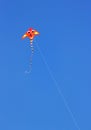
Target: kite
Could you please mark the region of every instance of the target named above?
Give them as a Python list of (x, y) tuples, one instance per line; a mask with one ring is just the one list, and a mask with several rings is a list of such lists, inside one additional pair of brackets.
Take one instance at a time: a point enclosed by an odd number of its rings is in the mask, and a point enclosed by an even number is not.
[(30, 71), (27, 72), (30, 72), (31, 71), (32, 61), (32, 57), (34, 52), (33, 41), (35, 36), (39, 35), (39, 32), (36, 30), (32, 28), (29, 28), (27, 32), (22, 36), (22, 39), (26, 38), (26, 37), (30, 39), (31, 52), (30, 65)]

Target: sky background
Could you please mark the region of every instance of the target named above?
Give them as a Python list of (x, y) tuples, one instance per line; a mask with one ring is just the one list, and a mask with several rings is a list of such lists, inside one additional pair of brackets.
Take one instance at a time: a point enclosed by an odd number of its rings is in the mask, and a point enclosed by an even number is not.
[[(31, 1), (33, 0), (14, 0), (16, 1), (8, 0), (0, 0), (0, 130), (91, 130), (91, 1), (89, 0), (51, 0), (42, 1), (44, 0)], [(21, 40), (22, 35), (26, 32), (29, 27), (32, 27), (40, 32), (40, 35), (34, 39), (34, 46), (35, 50), (33, 58), (32, 72), (29, 74), (25, 74), (25, 70), (28, 70), (31, 52), (29, 44), (29, 39)], [(41, 54), (36, 45), (40, 46)], [(42, 57), (43, 54), (45, 61), (45, 63)], [(48, 71), (47, 64), (50, 69)], [(50, 75), (50, 70), (51, 72), (52, 75)], [(57, 87), (56, 82), (58, 85)]]

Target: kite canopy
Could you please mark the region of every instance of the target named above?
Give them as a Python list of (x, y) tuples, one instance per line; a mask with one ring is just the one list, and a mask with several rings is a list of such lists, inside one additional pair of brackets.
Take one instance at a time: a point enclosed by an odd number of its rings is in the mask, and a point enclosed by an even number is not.
[(39, 32), (36, 30), (32, 28), (29, 28), (27, 32), (22, 36), (22, 40), (23, 39), (27, 37), (31, 40), (33, 40), (36, 35), (39, 35)]

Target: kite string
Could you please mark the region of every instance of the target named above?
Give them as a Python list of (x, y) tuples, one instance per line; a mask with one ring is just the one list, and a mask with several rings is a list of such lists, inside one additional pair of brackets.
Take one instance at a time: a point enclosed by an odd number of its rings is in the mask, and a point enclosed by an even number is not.
[(53, 80), (56, 87), (56, 88), (61, 96), (65, 106), (69, 113), (72, 118), (73, 121), (78, 130), (80, 130), (80, 128), (73, 114), (73, 113), (70, 108), (62, 92), (59, 88), (59, 85), (54, 76), (51, 70), (50, 69), (50, 68), (41, 50), (38, 44), (36, 44), (39, 51), (42, 59), (47, 69), (52, 80)]

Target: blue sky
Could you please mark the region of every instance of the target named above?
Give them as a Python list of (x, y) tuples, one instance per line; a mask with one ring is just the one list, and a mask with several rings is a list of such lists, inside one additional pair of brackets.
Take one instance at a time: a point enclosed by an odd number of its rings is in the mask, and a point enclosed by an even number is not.
[[(0, 57), (1, 60), (0, 65), (0, 130), (65, 130), (91, 130), (91, 0), (85, 0), (81, 1), (77, 0), (75, 1), (69, 0), (55, 1), (41, 1), (43, 0), (34, 1), (28, 0), (24, 1), (18, 0), (14, 1), (8, 0), (9, 1), (1, 0), (0, 3)], [(21, 40), (22, 36), (29, 27), (32, 27), (40, 32), (40, 36), (37, 36), (34, 41), (34, 46), (35, 50), (33, 58), (32, 72), (29, 74), (24, 73), (26, 69), (28, 69), (31, 52), (28, 39)], [(36, 45), (37, 43), (42, 53), (41, 54)]]

